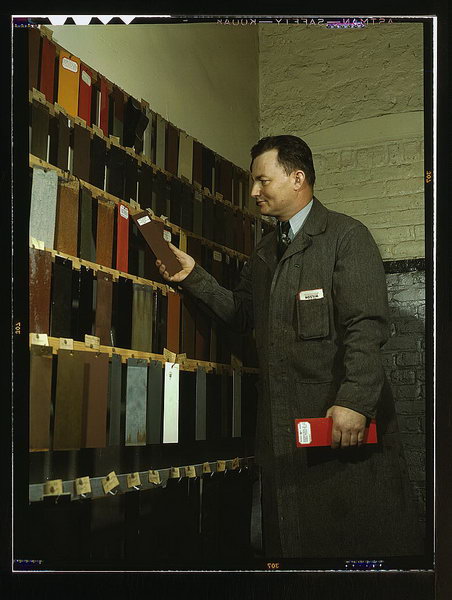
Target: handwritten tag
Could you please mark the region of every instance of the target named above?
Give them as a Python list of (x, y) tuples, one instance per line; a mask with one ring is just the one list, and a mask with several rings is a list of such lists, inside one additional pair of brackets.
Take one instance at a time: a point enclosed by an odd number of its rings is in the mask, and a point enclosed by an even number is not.
[(86, 477), (77, 478), (75, 481), (75, 490), (77, 495), (91, 493), (92, 490), (89, 476), (84, 476)]
[(210, 463), (208, 462), (204, 462), (202, 466), (202, 470), (203, 474), (208, 474), (212, 472), (211, 470)]
[(119, 486), (119, 481), (114, 470), (108, 474), (106, 478), (102, 479), (102, 486), (104, 490), (104, 493), (108, 493), (115, 488)]
[(49, 345), (48, 340), (48, 335), (46, 334), (33, 334), (35, 333), (31, 334), (31, 344), (36, 345), (40, 345), (47, 346)]
[(141, 481), (140, 476), (138, 472), (133, 472), (135, 473), (127, 474), (127, 484), (128, 488), (140, 486), (141, 485)]
[(185, 469), (185, 473), (187, 477), (191, 478), (195, 478), (196, 476), (196, 470), (194, 466), (186, 466)]
[(65, 338), (60, 338), (59, 347), (61, 349), (73, 350), (73, 339)]
[(157, 485), (161, 483), (160, 475), (159, 471), (155, 470), (149, 470), (149, 482)]
[(163, 237), (166, 242), (171, 242), (172, 238), (171, 236), (171, 232), (165, 229), (163, 232)]
[(217, 472), (224, 472), (226, 469), (226, 461), (224, 460), (218, 460), (217, 463)]
[(125, 219), (128, 219), (129, 215), (129, 213), (128, 209), (125, 205), (121, 204), (120, 205), (120, 216)]
[(214, 251), (213, 254), (213, 258), (215, 261), (222, 262), (222, 254), (218, 251)]
[(238, 469), (240, 465), (240, 461), (239, 457), (237, 457), (232, 460), (232, 469), (234, 470)]
[(170, 472), (170, 478), (179, 478), (181, 477), (180, 472), (180, 468), (178, 467), (171, 467)]
[(98, 337), (85, 334), (85, 346), (93, 349), (98, 350), (100, 349), (100, 338)]
[(44, 495), (49, 496), (55, 495), (59, 495), (63, 494), (63, 483), (61, 479), (56, 479), (58, 480), (51, 480), (44, 483)]

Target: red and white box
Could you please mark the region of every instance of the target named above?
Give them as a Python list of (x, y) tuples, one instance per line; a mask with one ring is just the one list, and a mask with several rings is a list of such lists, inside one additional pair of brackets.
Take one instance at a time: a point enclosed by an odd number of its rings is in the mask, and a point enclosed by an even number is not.
[[(315, 418), (295, 419), (296, 447), (309, 447), (330, 446), (332, 437), (332, 417), (325, 417), (323, 418)], [(369, 425), (365, 430), (363, 444), (368, 444), (377, 443), (376, 420), (372, 419)]]

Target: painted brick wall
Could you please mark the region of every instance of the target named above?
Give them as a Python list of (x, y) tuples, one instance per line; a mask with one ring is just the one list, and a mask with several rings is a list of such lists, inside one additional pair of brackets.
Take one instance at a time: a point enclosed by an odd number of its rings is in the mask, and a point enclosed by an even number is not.
[(382, 350), (384, 366), (394, 394), (399, 426), (403, 443), (413, 490), (417, 498), (421, 521), (425, 521), (425, 434), (426, 430), (425, 415), (425, 344), (424, 340), (425, 318), (425, 272), (421, 271), (387, 274), (388, 291), (391, 319), (391, 337)]
[(391, 260), (425, 257), (423, 171), (423, 142), (419, 139), (403, 139), (398, 141), (385, 141), (377, 145), (360, 145), (317, 151), (314, 157), (317, 179), (315, 190), (316, 195), (328, 208), (351, 215), (361, 221), (370, 229), (384, 259)]
[(378, 244), (383, 258), (393, 260), (424, 257), (423, 164), (423, 90), (422, 25), (414, 23), (371, 25), (363, 29), (327, 29), (323, 26), (263, 24), (259, 26), (260, 136), (286, 133), (300, 136), (307, 141), (313, 152), (317, 178), (315, 193), (329, 208), (355, 216), (369, 227)]

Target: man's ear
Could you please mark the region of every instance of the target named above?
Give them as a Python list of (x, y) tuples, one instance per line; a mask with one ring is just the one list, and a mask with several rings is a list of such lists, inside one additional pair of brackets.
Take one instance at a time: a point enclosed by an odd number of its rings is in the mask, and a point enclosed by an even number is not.
[(305, 173), (301, 170), (296, 170), (298, 171), (294, 171), (293, 176), (294, 174), (294, 181), (295, 189), (300, 189), (303, 185), (306, 180), (306, 178)]

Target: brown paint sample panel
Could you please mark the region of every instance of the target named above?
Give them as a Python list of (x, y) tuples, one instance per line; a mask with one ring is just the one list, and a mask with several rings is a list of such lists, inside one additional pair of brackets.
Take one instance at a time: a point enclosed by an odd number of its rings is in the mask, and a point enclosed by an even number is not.
[(82, 445), (82, 427), (84, 387), (85, 351), (59, 350), (58, 355), (57, 377), (55, 407), (54, 433), (53, 450), (79, 449)]
[(58, 189), (58, 195), (56, 221), (55, 240), (55, 250), (77, 257), (78, 237), (79, 201), (79, 185), (78, 181), (69, 181), (71, 182), (60, 183)]
[(98, 201), (97, 220), (96, 255), (96, 263), (110, 268), (112, 265), (113, 243), (114, 215), (114, 203), (106, 203), (100, 200)]
[(106, 446), (107, 434), (107, 415), (108, 393), (109, 365), (109, 355), (105, 353), (85, 352), (85, 391), (84, 395), (85, 401), (84, 405), (83, 432), (83, 447), (90, 448), (100, 448)]
[(163, 237), (163, 223), (153, 220), (145, 210), (132, 216), (138, 229), (143, 236), (146, 242), (156, 257), (161, 260), (166, 267), (166, 269), (171, 276), (180, 271), (181, 267), (179, 262)]
[(100, 345), (111, 345), (111, 339), (110, 335), (112, 312), (112, 275), (98, 270), (97, 275), (96, 313), (95, 322), (95, 336), (100, 337)]
[(30, 352), (30, 388), (29, 411), (29, 450), (48, 450), (50, 447), (50, 418), (52, 383), (52, 348), (49, 346), (44, 346), (32, 345)]
[(39, 250), (31, 247), (29, 250), (29, 330), (33, 333), (42, 333), (49, 334), (50, 313), (51, 291), (52, 259), (51, 254), (43, 250)]

